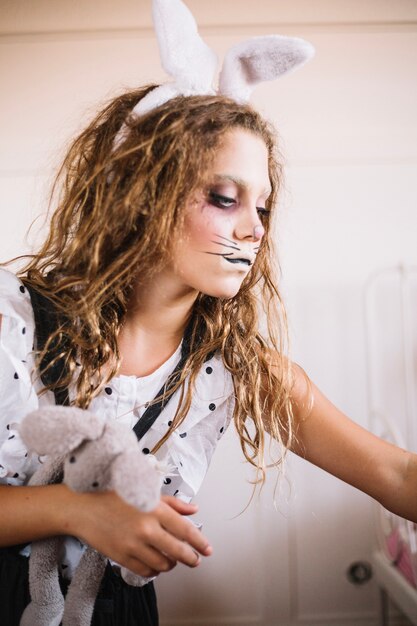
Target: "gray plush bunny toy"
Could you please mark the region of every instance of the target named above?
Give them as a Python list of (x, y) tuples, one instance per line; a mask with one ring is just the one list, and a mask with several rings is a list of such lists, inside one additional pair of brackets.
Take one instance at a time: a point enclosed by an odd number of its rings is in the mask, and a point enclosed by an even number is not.
[[(134, 433), (127, 427), (99, 417), (90, 412), (73, 407), (51, 406), (33, 412), (27, 415), (20, 425), (19, 432), (28, 449), (48, 458), (30, 479), (30, 485), (43, 485), (57, 482), (63, 476), (62, 482), (75, 491), (86, 492), (114, 490), (127, 502), (142, 511), (152, 510), (159, 502), (162, 474), (158, 470), (153, 457), (144, 455)], [(26, 608), (20, 622), (21, 626), (59, 626), (62, 620), (63, 626), (88, 626), (91, 622), (95, 599), (106, 567), (107, 559), (91, 547), (87, 547), (73, 576), (65, 601), (60, 588), (58, 574), (58, 557), (63, 537), (53, 537), (32, 543), (29, 565), (29, 578), (31, 602)], [(121, 575), (129, 584), (141, 586), (147, 580), (121, 567)]]

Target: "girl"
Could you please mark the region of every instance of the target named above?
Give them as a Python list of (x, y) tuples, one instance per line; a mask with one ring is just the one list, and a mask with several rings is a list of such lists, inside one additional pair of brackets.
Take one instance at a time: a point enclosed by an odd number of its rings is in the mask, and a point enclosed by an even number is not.
[[(1, 408), (0, 437), (0, 506), (2, 522), (0, 526), (0, 623), (17, 624), (28, 600), (27, 543), (44, 537), (69, 535), (62, 559), (63, 588), (81, 554), (80, 541), (91, 545), (112, 560), (147, 578), (172, 569), (179, 561), (193, 568), (212, 552), (207, 539), (184, 518), (197, 510), (190, 503), (201, 483), (217, 443), (233, 417), (245, 458), (257, 468), (259, 482), (264, 481), (266, 434), (279, 441), (283, 452), (290, 450), (367, 493), (399, 515), (417, 521), (417, 457), (377, 438), (343, 416), (313, 385), (301, 368), (285, 359), (285, 316), (277, 283), (271, 234), (281, 177), (273, 131), (254, 109), (221, 96), (177, 96), (134, 119), (130, 114), (134, 106), (153, 90), (153, 86), (117, 97), (97, 117), (71, 147), (59, 174), (61, 192), (46, 241), (17, 277), (4, 269), (0, 271)], [(165, 480), (160, 504), (150, 513), (139, 512), (122, 501), (114, 492), (77, 494), (61, 484), (38, 487), (25, 486), (38, 463), (21, 444), (17, 422), (37, 405), (68, 401), (135, 427), (180, 361), (179, 375), (159, 416), (140, 440), (145, 454), (152, 452), (174, 468)], [(126, 586), (112, 566), (108, 566), (92, 623), (157, 625), (158, 617), (152, 582), (139, 589)], [(264, 338), (258, 328), (258, 301), (267, 315), (268, 331)], [(47, 315), (48, 335), (39, 331)], [(128, 128), (122, 142), (118, 131)]]
[[(178, 361), (185, 330), (189, 351), (176, 392), (142, 441), (144, 452), (152, 451), (176, 468), (165, 482), (161, 503), (152, 513), (139, 513), (111, 493), (77, 494), (58, 484), (45, 487), (0, 487), (0, 545), (14, 546), (52, 535), (67, 534), (91, 545), (110, 558), (144, 576), (153, 576), (182, 562), (193, 567), (211, 553), (207, 539), (181, 516), (194, 513), (195, 507), (187, 503), (199, 487), (216, 444), (233, 416), (246, 458), (264, 472), (264, 449), (266, 432), (293, 451), (372, 496), (397, 514), (417, 521), (417, 457), (380, 440), (344, 417), (315, 387), (299, 367), (286, 361), (282, 352), (286, 324), (274, 275), (270, 233), (280, 178), (272, 132), (258, 114), (249, 107), (215, 96), (177, 97), (135, 122), (121, 148), (112, 151), (113, 138), (136, 102), (150, 90), (145, 88), (116, 98), (74, 143), (62, 167), (63, 190), (46, 242), (18, 278), (1, 270), (2, 414), (2, 451), (19, 438), (12, 424), (34, 407), (41, 384), (38, 376), (31, 380), (34, 325), (28, 286), (47, 298), (61, 320), (53, 350), (65, 360), (65, 375), (38, 402), (54, 402), (51, 390), (71, 385), (71, 402), (134, 425)], [(17, 549), (5, 549), (2, 555), (2, 581), (10, 583), (11, 567), (18, 579), (1, 605), (10, 623), (15, 623), (27, 599), (26, 560)], [(114, 571), (109, 568), (102, 594), (116, 594), (116, 612), (122, 595), (139, 623), (157, 624), (156, 607), (151, 584), (139, 589), (116, 585)], [(3, 470), (3, 483), (23, 484), (33, 469), (24, 449)], [(269, 337), (263, 340), (258, 330), (257, 306), (259, 294), (268, 313)], [(73, 568), (75, 547), (69, 543), (62, 563)], [(51, 346), (50, 338), (36, 362), (40, 363)], [(111, 618), (96, 611), (95, 620)], [(51, 360), (42, 370), (52, 369)]]

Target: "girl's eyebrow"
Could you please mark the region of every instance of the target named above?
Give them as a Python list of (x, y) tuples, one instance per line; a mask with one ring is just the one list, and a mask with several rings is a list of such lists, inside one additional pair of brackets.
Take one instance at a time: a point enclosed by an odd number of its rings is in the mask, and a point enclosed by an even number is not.
[[(245, 190), (250, 190), (250, 185), (246, 181), (236, 176), (227, 174), (214, 174), (215, 178), (218, 180), (229, 181), (234, 183)], [(263, 191), (261, 195), (269, 195), (273, 192), (270, 186), (267, 186)]]

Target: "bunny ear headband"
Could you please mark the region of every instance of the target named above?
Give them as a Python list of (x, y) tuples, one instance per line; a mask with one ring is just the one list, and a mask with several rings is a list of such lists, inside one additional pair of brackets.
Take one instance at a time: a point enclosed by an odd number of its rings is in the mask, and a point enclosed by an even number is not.
[[(218, 63), (217, 56), (200, 37), (194, 17), (181, 0), (153, 0), (153, 19), (163, 68), (174, 80), (150, 91), (131, 111), (131, 116), (138, 117), (163, 104), (176, 96), (209, 95), (221, 94), (241, 103), (248, 101), (254, 87), (257, 83), (277, 78), (309, 60), (314, 54), (314, 47), (304, 39), (275, 35), (253, 37), (234, 46), (227, 52), (219, 78), (219, 84), (217, 92), (213, 87), (214, 79)], [(128, 126), (124, 123), (116, 137), (114, 145), (118, 147), (128, 134)]]

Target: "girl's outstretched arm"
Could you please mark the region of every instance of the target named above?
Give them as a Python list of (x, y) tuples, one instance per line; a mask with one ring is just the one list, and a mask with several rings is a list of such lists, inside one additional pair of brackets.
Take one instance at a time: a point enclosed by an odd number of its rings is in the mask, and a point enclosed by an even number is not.
[(404, 518), (417, 522), (417, 456), (377, 437), (351, 420), (332, 404), (307, 377), (304, 371), (298, 365), (293, 365), (295, 381), (292, 393), (295, 424), (295, 433), (294, 442), (291, 448), (295, 453), (344, 481), (366, 493), (378, 501), (386, 508)]
[(211, 549), (206, 538), (183, 516), (196, 513), (196, 505), (186, 504), (172, 497), (163, 497), (157, 507), (149, 513), (144, 513), (127, 504), (115, 492), (89, 493), (75, 493), (64, 484), (38, 487), (23, 487), (0, 486), (0, 546), (14, 545), (57, 535), (74, 535), (118, 563), (138, 574), (148, 577), (173, 568), (178, 561), (194, 568), (200, 561), (199, 555), (210, 556)]

